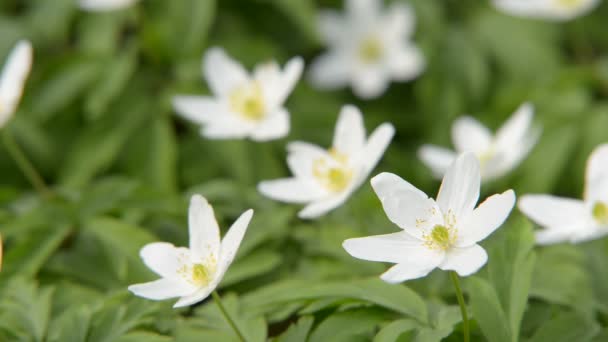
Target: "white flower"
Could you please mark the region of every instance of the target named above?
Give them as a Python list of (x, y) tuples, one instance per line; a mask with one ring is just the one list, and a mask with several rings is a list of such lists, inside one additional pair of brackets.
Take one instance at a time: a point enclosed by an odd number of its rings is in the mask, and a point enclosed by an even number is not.
[(536, 233), (536, 242), (543, 245), (565, 242), (577, 243), (598, 238), (608, 234), (608, 143), (595, 148), (587, 162), (585, 191), (582, 200), (546, 195), (525, 195), (519, 200), (518, 207), (524, 214), (544, 228)]
[(494, 6), (498, 9), (515, 16), (543, 19), (559, 21), (567, 21), (586, 14), (595, 8), (600, 2), (600, 0), (493, 0)]
[(249, 137), (257, 141), (264, 141), (285, 137), (289, 131), (289, 114), (283, 104), (300, 77), (303, 67), (303, 61), (300, 57), (292, 58), (287, 64), (282, 72), (275, 61), (256, 66), (251, 77), (242, 66), (232, 59), (221, 48), (212, 48), (205, 55), (203, 65), (205, 77), (215, 97), (197, 96), (178, 96), (174, 98), (174, 106), (178, 114), (191, 121), (204, 125), (201, 134), (207, 138), (214, 139), (244, 138)]
[(139, 0), (79, 0), (79, 6), (82, 10), (89, 11), (96, 11), (100, 12), (107, 11), (112, 11), (122, 9), (131, 6)]
[(413, 33), (415, 21), (413, 12), (408, 5), (393, 3), (388, 10), (382, 9), (382, 0), (347, 0), (345, 15), (329, 10), (321, 12), (318, 19), (319, 30), (323, 40), (329, 47), (329, 51), (315, 60), (311, 67), (311, 81), (315, 86), (325, 89), (334, 89), (351, 84), (355, 94), (362, 98), (373, 98), (383, 94), (391, 80), (406, 81), (417, 77), (423, 70), (425, 66), (424, 58), (421, 52), (410, 40)]
[(4, 126), (10, 119), (15, 112), (22, 95), (23, 89), (32, 64), (32, 57), (33, 53), (31, 43), (28, 41), (23, 40), (18, 42), (9, 55), (0, 76), (0, 128)]
[(366, 140), (365, 129), (361, 112), (354, 106), (347, 105), (342, 108), (335, 129), (332, 148), (325, 150), (315, 145), (304, 142), (292, 142), (287, 145), (288, 154), (287, 161), (289, 168), (293, 174), (293, 178), (288, 178), (261, 182), (258, 187), (259, 191), (264, 195), (275, 200), (293, 203), (309, 203), (306, 207), (298, 213), (300, 218), (313, 218), (318, 217), (339, 206), (364, 182), (383, 154), (394, 134), (394, 127), (388, 123), (381, 124)]
[(472, 117), (466, 116), (457, 119), (452, 126), (452, 139), (456, 152), (444, 148), (432, 145), (423, 145), (418, 152), (418, 156), (432, 171), (436, 178), (441, 178), (458, 153), (473, 152), (480, 162), (482, 180), (487, 181), (499, 178), (515, 168), (530, 151), (537, 141), (541, 130), (532, 127), (533, 113), (533, 107), (526, 102), (499, 128), (495, 136), (484, 126)]
[(480, 174), (478, 161), (472, 153), (465, 153), (457, 158), (448, 170), (444, 178), (436, 201), (406, 181), (391, 173), (382, 173), (372, 179), (371, 183), (382, 204), (389, 219), (404, 231), (396, 233), (345, 240), (343, 246), (352, 257), (373, 261), (397, 263), (380, 276), (385, 282), (396, 283), (425, 276), (436, 267), (445, 270), (452, 270), (463, 276), (473, 274), (487, 262), (487, 252), (476, 243), (484, 239), (500, 226), (508, 216), (515, 202), (515, 196), (512, 190), (491, 196), (476, 208), (480, 187)]
[(148, 244), (141, 249), (140, 254), (143, 261), (152, 271), (159, 275), (161, 279), (146, 283), (132, 285), (127, 289), (136, 295), (153, 300), (161, 300), (177, 297), (182, 297), (175, 303), (174, 307), (181, 307), (191, 305), (205, 299), (217, 287), (234, 258), (242, 240), (253, 214), (251, 209), (242, 214), (235, 222), (220, 242), (220, 232), (212, 208), (203, 196), (195, 195), (191, 199), (189, 211), (189, 247), (176, 247), (170, 243), (158, 242)]

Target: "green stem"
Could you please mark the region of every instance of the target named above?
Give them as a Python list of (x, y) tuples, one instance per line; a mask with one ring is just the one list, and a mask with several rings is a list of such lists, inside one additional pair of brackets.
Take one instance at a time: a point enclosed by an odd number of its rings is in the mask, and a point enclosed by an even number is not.
[(456, 293), (457, 299), (460, 307), (463, 323), (463, 330), (464, 342), (470, 342), (469, 322), (465, 303), (463, 293), (462, 293), (457, 273), (454, 271), (450, 271), (450, 276), (452, 280)]
[(213, 291), (212, 294), (212, 298), (213, 296), (215, 302), (219, 308), (226, 320), (242, 342), (246, 342), (245, 338), (238, 328), (236, 324), (232, 319), (223, 305), (222, 302), (221, 298), (217, 292), (218, 291)]
[(27, 158), (6, 127), (2, 130), (2, 138), (7, 150), (23, 173), (40, 195), (47, 198), (52, 197), (52, 192), (46, 185), (43, 179), (32, 164)]

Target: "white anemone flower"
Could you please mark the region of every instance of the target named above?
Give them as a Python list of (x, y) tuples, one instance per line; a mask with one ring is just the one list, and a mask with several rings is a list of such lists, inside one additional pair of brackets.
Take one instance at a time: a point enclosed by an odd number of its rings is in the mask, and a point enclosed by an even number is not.
[(519, 209), (532, 220), (544, 228), (536, 232), (536, 240), (538, 244), (545, 245), (564, 242), (577, 243), (596, 239), (608, 234), (608, 144), (603, 144), (596, 148), (589, 157), (587, 164), (584, 196), (582, 200), (540, 194), (536, 195), (523, 195), (518, 203)]
[(515, 202), (515, 193), (511, 190), (489, 197), (475, 209), (480, 189), (480, 174), (478, 161), (472, 153), (465, 153), (457, 158), (448, 170), (444, 178), (436, 201), (406, 181), (391, 173), (382, 173), (372, 178), (371, 183), (382, 204), (389, 219), (403, 230), (396, 233), (344, 240), (343, 246), (348, 253), (354, 257), (372, 261), (397, 263), (380, 276), (382, 280), (391, 283), (397, 283), (412, 279), (423, 277), (437, 267), (443, 270), (452, 270), (463, 276), (467, 276), (479, 270), (487, 262), (487, 253), (478, 243), (500, 227), (508, 216)]
[(232, 59), (220, 48), (212, 48), (205, 55), (203, 64), (204, 74), (214, 97), (202, 96), (175, 96), (173, 103), (178, 114), (195, 123), (203, 125), (200, 134), (211, 139), (231, 139), (248, 137), (256, 141), (264, 141), (281, 138), (287, 135), (289, 131), (289, 113), (282, 105), (295, 86), (300, 77), (303, 67), (303, 60), (299, 57), (292, 58), (282, 71), (276, 61), (258, 65), (251, 76), (238, 62)]
[(366, 133), (361, 112), (355, 106), (347, 105), (342, 108), (336, 124), (332, 147), (328, 150), (306, 142), (290, 142), (287, 147), (288, 152), (287, 163), (294, 177), (261, 182), (257, 189), (264, 195), (275, 200), (291, 203), (308, 203), (299, 213), (299, 218), (316, 218), (341, 205), (363, 183), (382, 156), (394, 134), (394, 127), (389, 123), (382, 123), (366, 140)]
[(496, 8), (511, 15), (523, 17), (542, 19), (557, 21), (566, 21), (579, 17), (588, 13), (596, 7), (600, 2), (600, 0), (494, 0), (493, 3)]
[(374, 98), (382, 94), (387, 88), (391, 80), (408, 81), (418, 76), (425, 68), (424, 56), (411, 40), (415, 24), (415, 17), (411, 7), (396, 2), (387, 9), (382, 9), (382, 0), (347, 0), (344, 15), (331, 10), (322, 11), (317, 19), (321, 37), (329, 47), (329, 51), (315, 60), (311, 66), (311, 82), (316, 86), (323, 89), (336, 89), (350, 84), (355, 94), (362, 98)]
[(113, 11), (123, 9), (131, 6), (135, 4), (138, 0), (79, 0), (79, 6), (82, 10), (94, 12), (100, 12)]
[(128, 290), (138, 296), (153, 300), (162, 300), (176, 297), (180, 297), (173, 307), (181, 307), (194, 304), (204, 299), (212, 293), (218, 285), (232, 262), (240, 245), (253, 214), (253, 210), (247, 210), (238, 218), (220, 242), (220, 231), (212, 208), (203, 196), (195, 195), (191, 198), (189, 213), (189, 247), (176, 247), (170, 243), (158, 242), (148, 244), (141, 249), (140, 254), (143, 261), (150, 269), (162, 278), (158, 280), (129, 286)]
[(456, 152), (444, 148), (432, 145), (424, 145), (418, 150), (418, 155), (422, 162), (430, 168), (436, 178), (441, 178), (449, 166), (459, 153), (473, 152), (479, 160), (481, 168), (481, 176), (483, 181), (493, 180), (503, 176), (518, 166), (523, 159), (527, 156), (536, 143), (540, 135), (540, 130), (532, 126), (534, 111), (532, 105), (525, 103), (519, 107), (515, 113), (503, 124), (493, 136), (489, 129), (470, 116), (465, 116), (456, 120), (452, 127), (452, 138)]
[(33, 54), (33, 50), (30, 42), (23, 40), (18, 42), (9, 55), (0, 76), (0, 128), (4, 126), (11, 118), (15, 112), (20, 101), (27, 77), (31, 69)]

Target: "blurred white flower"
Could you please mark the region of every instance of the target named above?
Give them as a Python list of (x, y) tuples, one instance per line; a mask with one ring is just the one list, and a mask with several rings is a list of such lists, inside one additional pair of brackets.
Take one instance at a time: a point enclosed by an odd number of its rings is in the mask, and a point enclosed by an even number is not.
[(241, 65), (232, 59), (220, 48), (212, 48), (205, 55), (203, 64), (204, 74), (211, 90), (215, 97), (201, 96), (175, 96), (173, 103), (178, 114), (191, 121), (205, 126), (201, 129), (201, 134), (206, 137), (212, 139), (250, 138), (257, 141), (263, 141), (281, 138), (287, 135), (289, 131), (289, 113), (282, 105), (295, 86), (300, 77), (303, 67), (303, 60), (298, 57), (292, 58), (286, 65), (283, 72), (275, 61), (256, 66), (251, 77)]
[(354, 257), (372, 261), (397, 263), (380, 276), (385, 282), (396, 283), (425, 276), (437, 267), (443, 270), (453, 270), (463, 277), (472, 274), (479, 270), (487, 261), (487, 253), (477, 243), (487, 237), (503, 223), (508, 216), (515, 202), (515, 193), (511, 190), (489, 197), (476, 208), (480, 187), (480, 173), (478, 161), (472, 153), (465, 153), (457, 158), (448, 170), (444, 178), (436, 201), (406, 181), (391, 173), (382, 173), (371, 179), (371, 183), (382, 204), (389, 219), (404, 231), (396, 233), (344, 240), (343, 246), (348, 253)]
[(181, 307), (191, 305), (205, 299), (217, 287), (234, 258), (242, 240), (253, 214), (251, 209), (242, 214), (235, 222), (220, 242), (220, 231), (212, 208), (203, 196), (195, 195), (191, 198), (189, 213), (189, 248), (183, 247), (176, 247), (170, 243), (158, 242), (148, 244), (141, 249), (140, 254), (145, 264), (154, 272), (159, 275), (161, 279), (146, 283), (132, 285), (127, 289), (136, 295), (153, 300), (162, 300), (177, 297), (182, 297), (175, 303), (174, 307)]
[(341, 205), (365, 180), (382, 156), (394, 134), (394, 127), (388, 123), (381, 124), (366, 140), (365, 129), (361, 112), (354, 106), (347, 105), (342, 108), (335, 129), (332, 148), (325, 150), (315, 145), (304, 142), (290, 142), (287, 147), (288, 152), (287, 163), (294, 177), (261, 182), (258, 187), (259, 191), (264, 195), (275, 200), (292, 203), (308, 203), (306, 207), (298, 213), (300, 218), (316, 218)]
[(596, 148), (589, 157), (587, 164), (584, 195), (582, 200), (546, 195), (524, 195), (518, 202), (519, 209), (532, 220), (544, 228), (536, 233), (536, 240), (538, 244), (551, 244), (564, 242), (577, 243), (598, 238), (608, 234), (608, 144), (603, 144)]
[(23, 40), (18, 42), (9, 55), (0, 76), (0, 129), (8, 122), (15, 112), (22, 95), (26, 80), (31, 68), (33, 51), (30, 41)]
[(480, 162), (482, 181), (488, 181), (501, 177), (517, 167), (535, 145), (540, 135), (540, 130), (532, 126), (534, 111), (532, 105), (525, 103), (519, 107), (515, 113), (498, 130), (494, 136), (488, 129), (472, 117), (466, 116), (457, 119), (452, 126), (452, 139), (456, 152), (444, 148), (432, 145), (423, 145), (418, 152), (419, 157), (432, 171), (436, 178), (441, 178), (449, 166), (458, 154), (465, 152), (473, 152)]
[(139, 0), (79, 0), (79, 6), (82, 10), (89, 11), (96, 11), (100, 12), (107, 11), (112, 11), (122, 9), (131, 6)]
[(333, 89), (351, 85), (355, 94), (362, 98), (373, 98), (382, 94), (387, 88), (391, 80), (406, 81), (417, 77), (423, 70), (425, 66), (424, 58), (421, 52), (411, 41), (414, 29), (415, 20), (413, 12), (408, 5), (394, 3), (386, 10), (382, 8), (382, 0), (347, 0), (344, 15), (330, 10), (321, 11), (318, 20), (319, 30), (322, 38), (329, 47), (329, 51), (315, 60), (311, 66), (311, 81), (315, 86), (325, 89)]
[(600, 2), (600, 0), (493, 0), (494, 6), (498, 9), (515, 16), (543, 19), (559, 21), (567, 21), (586, 14), (595, 8)]

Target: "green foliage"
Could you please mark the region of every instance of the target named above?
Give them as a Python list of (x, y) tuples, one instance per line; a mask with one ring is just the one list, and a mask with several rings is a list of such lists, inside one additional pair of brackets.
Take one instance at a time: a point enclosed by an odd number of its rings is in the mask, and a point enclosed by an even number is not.
[[(608, 140), (608, 37), (606, 29), (608, 6), (605, 1), (592, 14), (564, 24), (516, 18), (497, 12), (487, 1), (425, 0), (393, 0), (413, 5), (416, 15), (415, 42), (422, 47), (428, 65), (423, 75), (408, 83), (394, 83), (382, 97), (368, 101), (357, 99), (349, 90), (321, 91), (313, 89), (305, 74), (286, 103), (292, 118), (289, 138), (267, 143), (206, 140), (199, 135), (199, 128), (175, 116), (170, 101), (175, 94), (209, 94), (201, 74), (201, 57), (207, 48), (220, 45), (248, 68), (274, 58), (282, 63), (297, 54), (310, 63), (323, 49), (316, 27), (316, 15), (321, 8), (342, 6), (340, 1), (286, 0), (140, 0), (134, 7), (109, 13), (84, 13), (73, 0), (1, 0), (0, 5), (0, 61), (19, 38), (31, 39), (35, 51), (34, 66), (17, 113), (7, 128), (57, 195), (49, 200), (36, 195), (4, 149), (0, 146), (0, 228), (4, 250), (0, 287), (0, 341), (98, 342), (239, 341), (211, 298), (186, 309), (172, 309), (172, 301), (154, 302), (137, 298), (125, 290), (129, 284), (155, 279), (139, 258), (140, 247), (152, 241), (167, 241), (181, 247), (187, 244), (187, 200), (192, 193), (201, 193), (211, 201), (224, 232), (239, 214), (251, 207), (256, 212), (239, 252), (219, 288), (226, 307), (249, 341), (301, 342), (310, 341), (460, 341), (462, 321), (452, 287), (441, 272), (406, 284), (390, 285), (377, 278), (386, 265), (356, 260), (347, 255), (340, 245), (345, 238), (395, 232), (367, 181), (342, 207), (314, 222), (297, 219), (297, 207), (266, 200), (255, 190), (258, 181), (288, 176), (284, 149), (287, 141), (302, 140), (329, 146), (339, 107), (349, 102), (362, 108), (368, 132), (382, 122), (391, 121), (398, 132), (376, 171), (395, 172), (429, 194), (435, 194), (439, 184), (416, 157), (416, 150), (423, 142), (449, 146), (451, 123), (466, 112), (494, 129), (521, 103), (529, 100), (536, 106), (536, 122), (544, 128), (538, 144), (520, 167), (502, 179), (481, 187), (484, 195), (513, 188), (517, 194), (548, 193), (578, 198), (583, 192), (585, 161), (593, 147)], [(477, 274), (463, 281), (474, 342), (608, 341), (608, 244), (603, 240), (583, 244), (534, 247), (534, 227), (514, 210), (513, 217), (483, 244), (489, 255), (488, 264)]]

